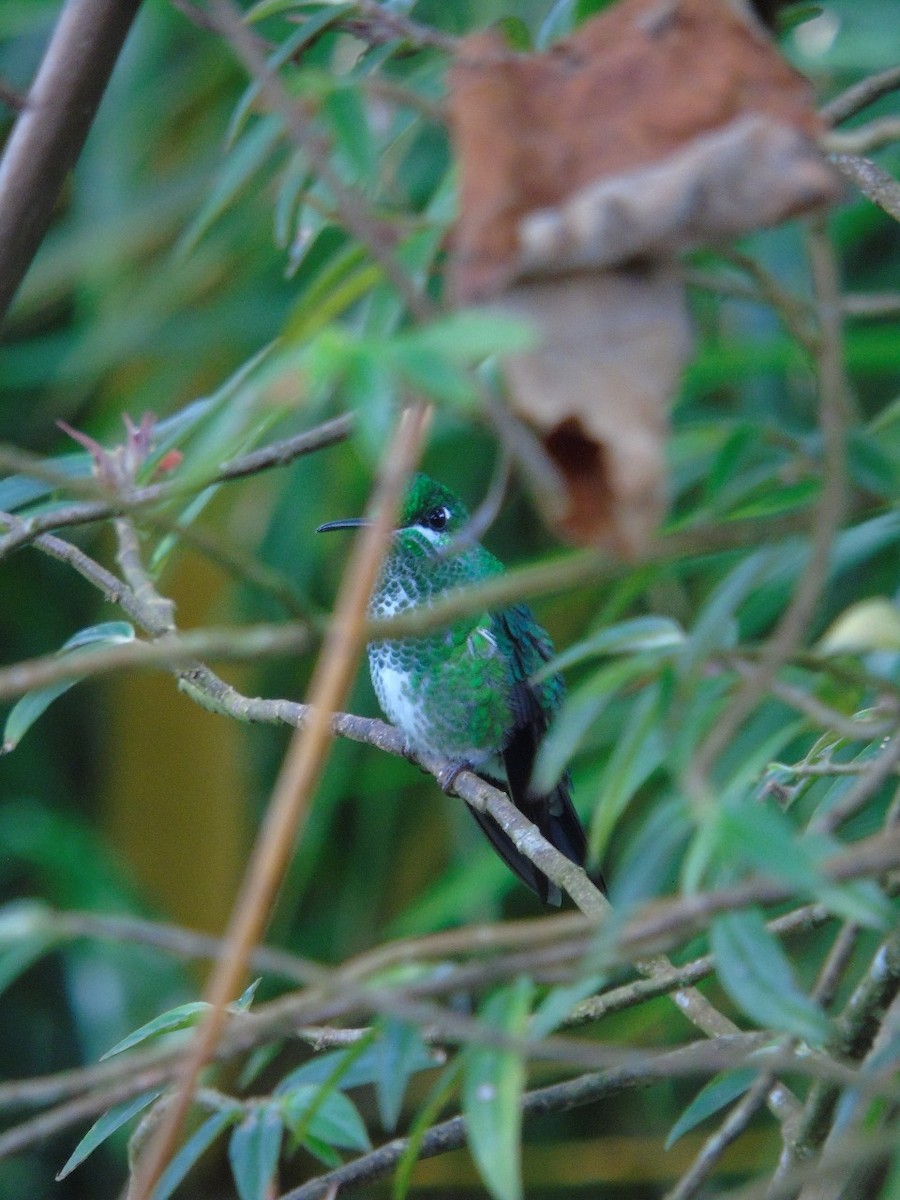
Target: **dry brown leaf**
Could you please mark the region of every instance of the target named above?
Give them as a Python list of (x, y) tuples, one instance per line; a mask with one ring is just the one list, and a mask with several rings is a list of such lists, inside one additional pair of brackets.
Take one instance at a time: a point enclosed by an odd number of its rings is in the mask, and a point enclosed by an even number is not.
[(454, 239), (453, 287), (460, 300), (488, 299), (533, 318), (543, 338), (539, 350), (508, 361), (510, 404), (535, 430), (566, 480), (568, 508), (563, 519), (546, 513), (565, 537), (637, 555), (646, 545), (664, 510), (664, 451), (668, 410), (689, 346), (684, 300), (671, 265), (677, 252), (777, 222), (834, 198), (840, 187), (814, 141), (822, 129), (807, 82), (782, 59), (765, 30), (740, 0), (621, 0), (544, 54), (514, 55), (494, 32), (467, 39), (451, 75), (451, 116), (460, 169), (460, 217)]
[(606, 544), (629, 558), (641, 552), (665, 511), (667, 407), (658, 398), (671, 394), (690, 349), (690, 330), (679, 276), (671, 266), (639, 272), (613, 271), (523, 282), (510, 289), (497, 303), (506, 311), (528, 318), (542, 330), (543, 338), (536, 350), (511, 357), (506, 370), (517, 413), (539, 433), (544, 447), (565, 479), (569, 505), (557, 528), (564, 536), (579, 543)]

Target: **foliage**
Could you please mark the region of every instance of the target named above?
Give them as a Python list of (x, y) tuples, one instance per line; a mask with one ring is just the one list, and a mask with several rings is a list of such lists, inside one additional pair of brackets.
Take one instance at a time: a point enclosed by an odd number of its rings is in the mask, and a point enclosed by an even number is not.
[[(897, 784), (900, 424), (896, 221), (855, 192), (821, 224), (793, 222), (687, 264), (697, 345), (672, 416), (670, 516), (654, 553), (638, 565), (558, 548), (515, 483), (485, 540), (509, 564), (503, 603), (530, 595), (559, 650), (569, 696), (536, 766), (547, 786), (567, 770), (613, 905), (600, 925), (541, 915), (536, 902), (479, 840), (459, 797), (445, 797), (368, 723), (335, 745), (252, 970), (263, 982), (238, 1002), (155, 1196), (289, 1195), (319, 1177), (362, 1183), (391, 1175), (396, 1196), (440, 1182), (455, 1194), (637, 1195), (723, 1195), (779, 1171), (825, 1172), (835, 1195), (896, 1195)], [(596, 3), (327, 4), (261, 0), (223, 35), (192, 21), (194, 7), (147, 0), (0, 346), (0, 540), (6, 753), (0, 761), (0, 1065), (13, 1083), (1, 1085), (0, 1187), (23, 1196), (119, 1195), (125, 1173), (123, 1126), (138, 1163), (171, 1101), (168, 1086), (207, 1007), (193, 963), (213, 956), (251, 844), (285, 746), (278, 718), (245, 697), (305, 697), (344, 557), (313, 531), (325, 520), (360, 513), (411, 394), (435, 404), (425, 467), (478, 506), (509, 433), (485, 402), (498, 357), (528, 347), (535, 331), (495, 314), (440, 311), (455, 183), (442, 106), (452, 39), (497, 21), (515, 47), (546, 46), (598, 8)], [(891, 65), (892, 11), (886, 0), (830, 0), (785, 20), (780, 43), (827, 100)], [(24, 90), (56, 12), (40, 3), (2, 6), (0, 77)], [(845, 133), (897, 116), (896, 89), (850, 115)], [(373, 718), (377, 708), (363, 671), (347, 708)], [(896, 133), (870, 152), (890, 176), (900, 169)], [(233, 694), (196, 665), (220, 657)], [(828, 263), (840, 265), (841, 295), (828, 294)], [(468, 1144), (475, 1174), (445, 1151)], [(76, 450), (57, 420), (89, 435)], [(46, 1108), (52, 1138), (27, 1122)]]

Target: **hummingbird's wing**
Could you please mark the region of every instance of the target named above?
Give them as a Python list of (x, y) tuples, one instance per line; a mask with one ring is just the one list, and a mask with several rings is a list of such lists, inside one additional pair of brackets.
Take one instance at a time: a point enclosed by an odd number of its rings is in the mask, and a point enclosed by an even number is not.
[[(511, 706), (513, 725), (502, 756), (506, 774), (505, 786), (517, 808), (536, 825), (546, 840), (568, 858), (580, 866), (584, 866), (587, 850), (585, 833), (571, 800), (571, 782), (567, 773), (552, 791), (544, 795), (534, 793), (529, 785), (538, 749), (554, 713), (561, 702), (564, 688), (561, 677), (553, 676), (539, 684), (532, 683), (532, 675), (553, 656), (552, 644), (527, 605), (518, 605), (492, 616), (493, 631), (511, 671)], [(479, 824), (508, 866), (547, 903), (560, 905), (561, 899), (558, 887), (517, 850), (509, 838), (487, 814), (474, 813)]]

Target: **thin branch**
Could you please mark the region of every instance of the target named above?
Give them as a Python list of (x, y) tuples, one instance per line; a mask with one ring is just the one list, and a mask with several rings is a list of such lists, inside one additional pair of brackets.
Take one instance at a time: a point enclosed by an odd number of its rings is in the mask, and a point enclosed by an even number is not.
[(884, 117), (873, 121), (866, 125), (846, 131), (832, 132), (824, 136), (822, 143), (826, 152), (834, 154), (865, 154), (900, 140), (900, 118), (892, 117)]
[(820, 114), (828, 124), (835, 125), (855, 115), (864, 108), (893, 91), (900, 89), (900, 66), (894, 66), (860, 81), (830, 101), (820, 110)]
[(11, 698), (55, 683), (94, 678), (114, 671), (153, 668), (175, 670), (185, 667), (200, 658), (216, 661), (246, 662), (301, 654), (309, 650), (312, 643), (309, 627), (301, 623), (290, 623), (199, 629), (172, 635), (164, 635), (151, 642), (137, 640), (132, 642), (84, 649), (78, 656), (48, 655), (20, 662), (0, 670), (0, 699)]
[(453, 55), (458, 49), (460, 40), (433, 28), (412, 20), (401, 12), (387, 8), (376, 0), (357, 0), (354, 6), (357, 12), (340, 23), (342, 27), (370, 45), (380, 45), (387, 42), (399, 41), (416, 49), (433, 48)]
[(742, 1135), (753, 1118), (765, 1103), (773, 1084), (773, 1078), (770, 1070), (760, 1073), (745, 1094), (733, 1107), (724, 1121), (714, 1133), (706, 1140), (699, 1153), (678, 1182), (666, 1195), (664, 1200), (693, 1200), (729, 1146)]
[(831, 156), (831, 160), (837, 169), (847, 178), (872, 202), (894, 219), (900, 222), (900, 184), (890, 175), (870, 160), (862, 156), (850, 154), (836, 154)]
[(243, 478), (271, 468), (284, 466), (301, 456), (345, 440), (352, 430), (352, 415), (345, 414), (304, 432), (272, 443), (257, 450), (230, 460), (207, 478), (184, 483), (176, 477), (143, 487), (131, 489), (125, 494), (113, 498), (92, 479), (75, 480), (53, 469), (52, 463), (21, 452), (0, 448), (0, 464), (4, 469), (44, 479), (53, 486), (72, 492), (86, 492), (94, 497), (103, 490), (102, 498), (88, 500), (34, 516), (13, 518), (0, 513), (0, 523), (8, 524), (14, 519), (19, 523), (4, 537), (0, 538), (0, 558), (49, 530), (91, 523), (127, 513), (134, 513), (148, 506), (183, 497), (188, 498), (215, 484)]
[(844, 295), (842, 299), (843, 310), (848, 317), (891, 317), (900, 313), (900, 293), (850, 293)]
[[(894, 934), (881, 946), (871, 962), (867, 972), (854, 991), (837, 1021), (827, 1047), (829, 1052), (844, 1061), (858, 1061), (863, 1059), (872, 1046), (882, 1017), (900, 990), (900, 936)], [(815, 1081), (808, 1096), (793, 1155), (787, 1162), (789, 1166), (808, 1157), (824, 1143), (830, 1131), (840, 1090), (835, 1084), (825, 1081)]]
[(140, 0), (66, 0), (26, 102), (7, 141), (0, 165), (0, 324), (48, 228), (63, 182), (77, 159), (102, 98), (109, 79), (139, 7)]
[[(604, 1097), (626, 1089), (648, 1086), (675, 1073), (679, 1076), (692, 1073), (693, 1061), (697, 1055), (708, 1063), (707, 1054), (712, 1050), (721, 1055), (722, 1066), (733, 1059), (734, 1051), (747, 1045), (747, 1034), (731, 1038), (724, 1038), (714, 1043), (697, 1043), (658, 1057), (653, 1062), (634, 1067), (625, 1066), (607, 1071), (585, 1075), (576, 1079), (525, 1093), (522, 1102), (523, 1118), (527, 1121), (591, 1104)], [(283, 1194), (279, 1200), (322, 1200), (339, 1190), (341, 1194), (389, 1174), (408, 1148), (409, 1138), (397, 1138), (374, 1151)], [(459, 1116), (437, 1124), (427, 1131), (418, 1148), (418, 1158), (429, 1158), (462, 1146), (466, 1140), (465, 1119)]]
[(867, 764), (868, 770), (861, 775), (851, 789), (837, 800), (831, 807), (823, 808), (811, 819), (808, 830), (812, 833), (834, 833), (837, 829), (865, 806), (881, 786), (895, 773), (900, 762), (900, 733), (895, 729), (893, 736), (887, 741), (879, 756)]

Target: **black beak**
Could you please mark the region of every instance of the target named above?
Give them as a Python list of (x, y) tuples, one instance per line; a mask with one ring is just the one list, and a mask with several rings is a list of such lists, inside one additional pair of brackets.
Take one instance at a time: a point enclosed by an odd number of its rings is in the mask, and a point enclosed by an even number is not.
[(316, 532), (323, 532), (335, 530), (349, 529), (363, 527), (372, 523), (366, 518), (359, 517), (357, 518), (348, 518), (324, 523), (317, 528)]

